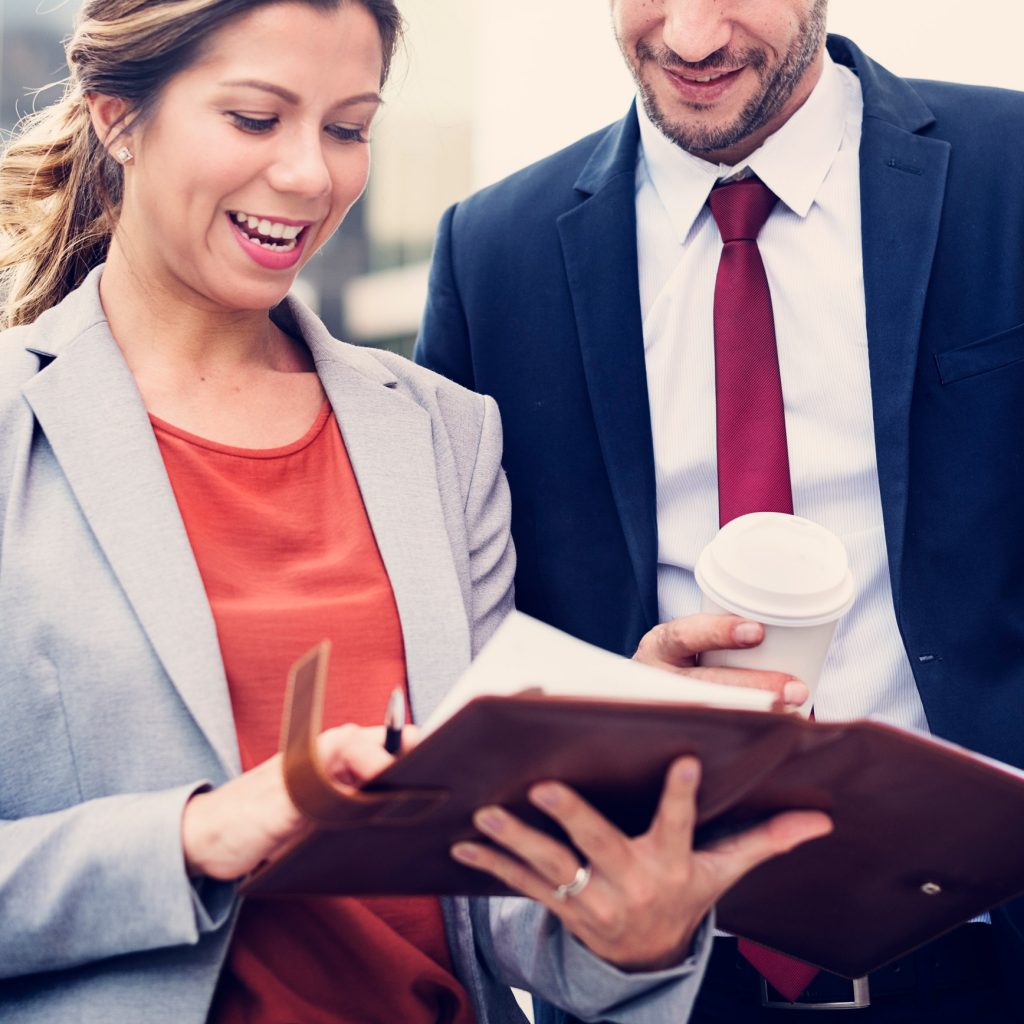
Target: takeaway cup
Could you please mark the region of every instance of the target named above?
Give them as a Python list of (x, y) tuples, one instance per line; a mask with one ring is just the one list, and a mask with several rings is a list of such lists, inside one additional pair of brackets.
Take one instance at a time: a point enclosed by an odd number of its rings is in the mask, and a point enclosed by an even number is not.
[(735, 613), (765, 625), (764, 641), (755, 648), (709, 652), (701, 655), (701, 664), (787, 672), (804, 682), (811, 695), (799, 711), (809, 715), (819, 677), (837, 622), (854, 601), (854, 585), (843, 543), (827, 529), (807, 519), (782, 513), (760, 512), (739, 517), (725, 525), (699, 555), (694, 575), (703, 595), (703, 611)]

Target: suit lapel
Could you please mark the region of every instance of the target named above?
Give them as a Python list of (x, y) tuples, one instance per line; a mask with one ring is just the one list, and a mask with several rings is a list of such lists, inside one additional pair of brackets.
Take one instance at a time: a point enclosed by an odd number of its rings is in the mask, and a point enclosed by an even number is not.
[[(860, 156), (864, 282), (878, 470), (893, 591), (898, 606), (909, 470), (909, 413), (925, 302), (940, 225), (950, 147), (946, 142), (918, 134), (935, 120), (912, 87), (871, 61), (850, 41), (830, 36), (829, 47), (834, 59), (856, 69), (863, 89), (864, 117)], [(638, 136), (633, 112), (598, 147), (576, 184), (584, 199), (558, 223), (580, 341), (584, 369), (605, 464), (649, 623), (657, 620), (656, 585), (657, 541), (655, 484), (639, 299), (636, 277), (635, 164)]]
[(637, 272), (635, 201), (635, 170), (639, 133), (634, 110), (610, 132), (581, 173), (575, 188), (587, 198), (557, 220), (565, 267), (573, 303), (585, 375), (602, 453), (647, 622), (653, 626), (658, 617), (656, 582), (657, 550), (656, 485)]
[(940, 226), (950, 149), (949, 143), (916, 134), (934, 122), (934, 117), (911, 87), (872, 62), (847, 40), (835, 39), (830, 44), (836, 58), (857, 68), (864, 96), (864, 119), (860, 154), (863, 263), (871, 383), (878, 472), (894, 601), (899, 611), (903, 543), (906, 526), (909, 472), (910, 411), (925, 303)]
[[(153, 648), (186, 707), (210, 742), (227, 774), (240, 770), (232, 715), (216, 631), (205, 591), (141, 396), (100, 311), (95, 275), (36, 330), (34, 342), (57, 356), (24, 387), (24, 393), (89, 525)], [(92, 324), (68, 340), (65, 324)]]
[(396, 390), (396, 379), (377, 358), (332, 339), (316, 318), (291, 301), (287, 308), (314, 356), (318, 372), (335, 413), (377, 543), (393, 589), (402, 627), (411, 700), (415, 719), (422, 722), (470, 660), (471, 641), (460, 584), (452, 561), (451, 546), (440, 496), (430, 414)]

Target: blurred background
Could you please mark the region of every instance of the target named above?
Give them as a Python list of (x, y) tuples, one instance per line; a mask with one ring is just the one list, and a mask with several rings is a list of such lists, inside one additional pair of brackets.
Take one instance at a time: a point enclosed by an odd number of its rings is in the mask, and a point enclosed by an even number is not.
[[(435, 227), (443, 209), (465, 195), (623, 115), (633, 95), (632, 85), (612, 37), (606, 0), (398, 0), (408, 25), (407, 39), (386, 92), (386, 104), (375, 125), (371, 185), (330, 244), (305, 268), (298, 287), (336, 335), (351, 341), (410, 352), (424, 300), (428, 262)], [(1020, 16), (1008, 0), (897, 0), (830, 0), (830, 30), (847, 35), (895, 73), (1024, 89), (1024, 68), (1014, 27)], [(0, 129), (9, 130), (20, 116), (56, 93), (33, 91), (61, 79), (65, 73), (61, 41), (69, 32), (78, 4), (53, 0), (0, 0)]]

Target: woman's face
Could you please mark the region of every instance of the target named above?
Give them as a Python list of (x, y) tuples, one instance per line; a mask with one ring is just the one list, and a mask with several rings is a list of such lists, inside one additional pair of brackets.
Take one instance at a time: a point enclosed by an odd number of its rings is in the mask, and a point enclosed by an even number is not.
[(348, 3), (334, 11), (319, 11), (300, 2), (263, 5), (213, 35), (199, 62), (169, 81), (152, 116), (123, 139), (135, 155), (125, 168), (125, 193), (115, 238), (133, 269), (148, 285), (171, 291), (196, 307), (249, 310), (269, 308), (284, 296), (302, 265), (326, 242), (365, 187), (369, 166), (368, 131), (378, 106), (383, 50), (376, 21), (361, 3)]

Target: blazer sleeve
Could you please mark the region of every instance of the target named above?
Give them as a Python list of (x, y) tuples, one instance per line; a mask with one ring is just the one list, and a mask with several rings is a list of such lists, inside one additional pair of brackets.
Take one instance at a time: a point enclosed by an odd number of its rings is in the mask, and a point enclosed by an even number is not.
[(180, 826), (183, 805), (203, 784), (152, 793), (119, 795), (91, 800), (56, 812), (0, 822), (0, 905), (3, 909), (3, 925), (0, 929), (0, 979), (68, 968), (115, 956), (198, 942), (200, 936), (226, 924), (234, 901), (234, 885), (187, 878), (182, 852)]
[(465, 509), (469, 552), (472, 655), (476, 655), (511, 609), (514, 601), (513, 580), (515, 569), (515, 555), (510, 530), (511, 507), (508, 484), (501, 466), (502, 440), (500, 416), (494, 399), (485, 396), (483, 422)]
[[(182, 808), (189, 797), (206, 784), (201, 777), (172, 787), (92, 798), (76, 793), (69, 752), (59, 755), (47, 746), (60, 732), (60, 726), (36, 718), (49, 713), (46, 701), (32, 701), (44, 679), (26, 673), (26, 665), (12, 653), (20, 629), (18, 600), (7, 595), (0, 644), (0, 694), (4, 694), (3, 716), (26, 731), (26, 747), (0, 751), (0, 979), (65, 969), (129, 953), (197, 943), (202, 935), (227, 924), (234, 899), (233, 885), (189, 880), (184, 865), (180, 832)], [(38, 372), (37, 359), (14, 341), (30, 341), (9, 332), (0, 359), (0, 548), (11, 555), (10, 526), (26, 512), (10, 508), (12, 481), (31, 478), (29, 453), (36, 426), (21, 397), (21, 383)], [(8, 558), (0, 559), (0, 596), (17, 570)], [(47, 650), (39, 650), (38, 664), (49, 665)], [(47, 802), (40, 793), (67, 794)], [(53, 595), (54, 620), (61, 595)]]

